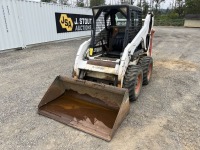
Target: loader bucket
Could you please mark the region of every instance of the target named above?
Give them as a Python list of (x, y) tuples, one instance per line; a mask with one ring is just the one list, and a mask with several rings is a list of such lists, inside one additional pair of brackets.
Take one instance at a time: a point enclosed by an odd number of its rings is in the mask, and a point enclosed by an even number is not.
[(111, 140), (116, 130), (125, 117), (128, 113), (130, 108), (129, 105), (128, 91), (124, 89), (102, 84), (95, 83), (87, 81), (71, 79), (66, 77), (58, 76), (54, 81), (42, 99), (38, 107), (38, 113), (45, 116), (78, 129), (103, 139), (109, 141)]

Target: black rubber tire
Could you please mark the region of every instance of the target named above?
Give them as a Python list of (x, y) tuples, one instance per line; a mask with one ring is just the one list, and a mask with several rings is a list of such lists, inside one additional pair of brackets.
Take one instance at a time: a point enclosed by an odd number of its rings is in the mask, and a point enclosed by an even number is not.
[(143, 72), (143, 85), (148, 85), (151, 79), (153, 68), (153, 58), (149, 56), (146, 56), (142, 58), (141, 59), (139, 62), (140, 66), (141, 65)]
[[(143, 79), (143, 74), (141, 66), (137, 65), (129, 65), (127, 69), (124, 77), (123, 84), (123, 88), (127, 88), (129, 92), (129, 99), (132, 103), (132, 101), (136, 101), (140, 93), (142, 87)], [(137, 86), (141, 86), (137, 88), (140, 88), (136, 90), (136, 86)], [(137, 82), (139, 81), (140, 79), (139, 85), (138, 84)]]

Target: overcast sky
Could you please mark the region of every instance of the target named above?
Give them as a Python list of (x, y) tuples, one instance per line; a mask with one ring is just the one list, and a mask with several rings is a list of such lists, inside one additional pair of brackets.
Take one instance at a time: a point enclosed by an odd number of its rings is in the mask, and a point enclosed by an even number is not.
[[(164, 0), (166, 1), (161, 3), (161, 8), (167, 8), (171, 7), (170, 4), (174, 3), (172, 2), (176, 0)], [(120, 0), (106, 0), (106, 2), (107, 4), (112, 3), (113, 4), (119, 1)], [(31, 1), (35, 1), (39, 2), (41, 0), (28, 0)], [(136, 2), (134, 4), (136, 5), (139, 0), (133, 0)], [(77, 1), (75, 0), (68, 0), (71, 1)], [(150, 0), (146, 0), (149, 1), (150, 3)], [(154, 0), (152, 0), (152, 1), (153, 1)]]

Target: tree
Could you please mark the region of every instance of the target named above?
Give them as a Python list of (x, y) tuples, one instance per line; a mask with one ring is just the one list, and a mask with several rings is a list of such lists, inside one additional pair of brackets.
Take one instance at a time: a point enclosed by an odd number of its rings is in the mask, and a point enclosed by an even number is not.
[(59, 0), (59, 3), (64, 5), (68, 5), (68, 0)]
[(51, 2), (51, 0), (41, 0), (41, 2)]
[(139, 0), (139, 2), (137, 4), (138, 7), (142, 7), (142, 0)]
[(185, 0), (185, 9), (187, 14), (200, 14), (200, 0)]
[(185, 7), (184, 0), (176, 0), (175, 5), (176, 3), (175, 7), (176, 5), (175, 11), (178, 15), (179, 17), (184, 16), (184, 11)]
[(105, 4), (105, 0), (90, 0), (90, 7), (96, 6), (103, 5)]
[[(65, 5), (68, 5), (68, 0), (58, 0), (58, 3)], [(57, 3), (57, 0), (41, 0), (41, 2), (52, 2)]]
[(153, 0), (154, 3), (155, 1), (155, 14), (158, 14), (158, 8), (159, 8), (161, 3), (166, 1), (164, 0)]
[(142, 4), (143, 16), (147, 16), (146, 15), (148, 12), (149, 7), (149, 3), (145, 0), (143, 0)]
[(77, 5), (76, 3), (77, 7), (84, 7), (84, 0), (77, 0)]

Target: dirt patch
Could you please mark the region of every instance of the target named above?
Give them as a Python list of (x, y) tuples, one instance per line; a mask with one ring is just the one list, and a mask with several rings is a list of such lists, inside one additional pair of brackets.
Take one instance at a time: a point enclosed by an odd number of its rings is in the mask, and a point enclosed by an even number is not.
[(157, 61), (155, 62), (155, 66), (160, 66), (171, 70), (186, 71), (196, 71), (198, 67), (198, 65), (194, 63), (186, 61), (180, 60), (165, 60), (163, 61)]

